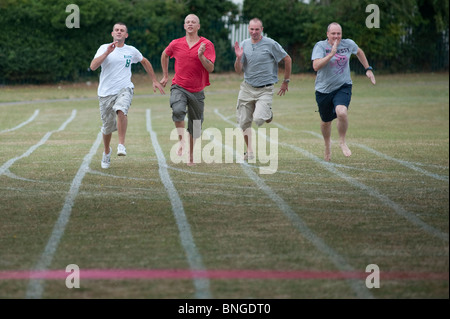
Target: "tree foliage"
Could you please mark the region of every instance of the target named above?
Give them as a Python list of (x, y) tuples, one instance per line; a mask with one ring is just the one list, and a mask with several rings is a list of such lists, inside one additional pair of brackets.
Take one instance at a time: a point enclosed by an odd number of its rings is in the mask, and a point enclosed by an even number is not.
[[(78, 0), (74, 3), (79, 7), (80, 19), (80, 28), (67, 28), (66, 21), (71, 12), (66, 12), (66, 7), (70, 2), (63, 0), (0, 0), (0, 25), (2, 25), (4, 38), (0, 45), (0, 82), (18, 83), (29, 82), (54, 82), (60, 80), (77, 80), (80, 76), (88, 74), (89, 64), (101, 44), (111, 42), (111, 33), (114, 23), (121, 21), (128, 25), (129, 37), (126, 43), (137, 47), (152, 63), (157, 71), (160, 66), (160, 57), (162, 52), (172, 39), (186, 35), (183, 26), (185, 16), (190, 13), (196, 13), (201, 19), (201, 34), (214, 42), (218, 56), (230, 56), (230, 47), (223, 44), (230, 42), (221, 17), (225, 15), (237, 15), (237, 6), (228, 0), (126, 0)], [(226, 70), (230, 66), (222, 59), (217, 59), (216, 71)]]
[[(394, 72), (408, 70), (415, 71), (448, 68), (448, 44), (449, 2), (445, 0), (402, 0), (396, 1), (380, 0), (375, 2), (378, 6), (380, 11), (380, 28), (366, 28), (366, 20), (369, 15), (366, 11), (366, 7), (375, 1), (371, 0), (356, 1), (348, 0), (332, 0), (312, 1), (308, 4), (295, 0), (278, 0), (276, 3), (270, 0), (244, 0), (244, 19), (248, 20), (254, 17), (258, 17), (263, 21), (265, 33), (276, 40), (288, 50), (294, 61), (294, 70), (301, 71), (312, 71), (310, 58), (314, 44), (318, 41), (326, 39), (326, 29), (329, 23), (336, 22), (341, 23), (344, 38), (352, 38), (363, 50), (376, 67)], [(447, 56), (446, 61), (438, 61), (437, 52), (440, 58)]]
[[(183, 23), (185, 16), (190, 13), (196, 13), (201, 21), (200, 34), (211, 40), (215, 45), (217, 57), (215, 68), (216, 72), (232, 70), (234, 57), (223, 17), (228, 16), (230, 21), (236, 21), (237, 6), (229, 0), (81, 0), (73, 1), (80, 9), (80, 28), (67, 28), (66, 21), (69, 14), (65, 8), (71, 1), (63, 0), (0, 0), (0, 22), (3, 38), (0, 44), (0, 83), (51, 82), (62, 80), (77, 80), (82, 76), (93, 74), (87, 70), (91, 61), (100, 44), (111, 42), (111, 31), (114, 23), (120, 21), (127, 24), (129, 31), (128, 44), (136, 46), (152, 63), (155, 69), (159, 70), (161, 53), (172, 39), (184, 36)], [(308, 3), (298, 0), (244, 0), (243, 20), (259, 17), (264, 22), (264, 32), (279, 42), (293, 58), (294, 72), (312, 72), (310, 57), (315, 42), (326, 38), (326, 26), (334, 20), (342, 25), (344, 37), (351, 38), (362, 48), (376, 69), (396, 72), (448, 69), (448, 46), (449, 0), (403, 0), (395, 1), (381, 0), (375, 1), (380, 10), (380, 28), (366, 28), (366, 7), (374, 0), (313, 0)], [(138, 72), (144, 70), (137, 64)]]

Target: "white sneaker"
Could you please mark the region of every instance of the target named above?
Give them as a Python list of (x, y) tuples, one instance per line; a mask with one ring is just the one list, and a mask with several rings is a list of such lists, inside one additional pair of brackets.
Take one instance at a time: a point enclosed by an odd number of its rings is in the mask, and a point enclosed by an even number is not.
[(125, 156), (127, 155), (125, 146), (121, 144), (118, 144), (117, 153), (118, 156)]
[(111, 146), (108, 154), (105, 154), (105, 152), (103, 152), (103, 155), (101, 163), (101, 167), (104, 169), (106, 169), (110, 167), (110, 161), (112, 150)]
[(249, 160), (253, 160), (255, 157), (253, 153), (254, 152), (245, 152), (244, 155), (244, 160), (248, 161)]

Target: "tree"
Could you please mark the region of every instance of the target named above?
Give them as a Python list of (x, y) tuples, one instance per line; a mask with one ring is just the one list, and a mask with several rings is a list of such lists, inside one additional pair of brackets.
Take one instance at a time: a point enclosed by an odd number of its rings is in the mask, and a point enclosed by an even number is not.
[[(81, 76), (96, 75), (100, 71), (88, 72), (89, 64), (100, 44), (111, 42), (111, 31), (114, 24), (119, 21), (126, 23), (129, 29), (129, 44), (134, 45), (151, 61), (156, 70), (160, 69), (160, 57), (162, 52), (173, 38), (184, 36), (183, 24), (185, 16), (190, 13), (195, 13), (200, 17), (202, 25), (201, 33), (215, 44), (218, 58), (216, 62), (216, 73), (230, 68), (230, 63), (227, 59), (231, 54), (227, 31), (221, 18), (225, 15), (237, 15), (237, 6), (228, 0), (151, 0), (76, 0), (80, 15), (80, 28), (68, 28), (66, 24), (68, 2), (64, 0), (1, 0), (0, 5), (0, 21), (4, 37), (0, 43), (0, 83), (35, 83), (54, 82), (62, 80), (78, 80)], [(137, 65), (138, 73), (142, 69)]]
[[(448, 68), (448, 48), (449, 2), (444, 0), (405, 0), (393, 1), (381, 0), (376, 2), (380, 10), (381, 28), (367, 28), (365, 22), (367, 17), (366, 6), (374, 2), (370, 0), (361, 1), (343, 0), (324, 0), (310, 1), (309, 5), (302, 1), (292, 0), (277, 0), (275, 10), (273, 0), (245, 0), (243, 13), (245, 21), (257, 16), (263, 21), (266, 33), (288, 49), (288, 53), (293, 57), (293, 71), (312, 71), (310, 58), (313, 47), (316, 42), (326, 38), (326, 26), (333, 21), (342, 24), (344, 37), (351, 38), (363, 49), (377, 70), (402, 71), (408, 70), (413, 71), (429, 70)], [(355, 70), (360, 72), (364, 71), (359, 64), (355, 64)]]

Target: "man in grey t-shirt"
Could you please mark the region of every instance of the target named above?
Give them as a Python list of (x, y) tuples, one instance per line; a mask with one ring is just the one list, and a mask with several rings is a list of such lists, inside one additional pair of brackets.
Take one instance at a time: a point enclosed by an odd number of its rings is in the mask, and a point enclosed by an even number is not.
[(342, 39), (342, 28), (338, 23), (332, 22), (327, 29), (327, 40), (317, 42), (312, 53), (313, 68), (317, 73), (315, 84), (316, 98), (321, 119), (321, 129), (325, 144), (325, 150), (324, 157), (325, 161), (331, 161), (331, 124), (334, 119), (338, 119), (337, 127), (339, 135), (341, 149), (344, 155), (348, 157), (352, 154), (346, 143), (345, 137), (348, 127), (348, 117), (347, 115), (352, 93), (352, 81), (350, 75), (349, 59), (352, 54), (355, 54), (360, 62), (366, 70), (366, 75), (375, 86), (375, 77), (364, 53), (356, 44), (352, 39)]
[(241, 47), (237, 41), (235, 44), (235, 51), (236, 55), (235, 70), (238, 73), (244, 72), (244, 80), (241, 84), (237, 104), (237, 119), (239, 126), (244, 131), (244, 139), (247, 147), (247, 151), (244, 155), (244, 160), (250, 160), (255, 159), (253, 152), (251, 138), (251, 126), (253, 121), (259, 126), (265, 123), (269, 123), (273, 120), (272, 104), (274, 89), (274, 84), (278, 82), (278, 65), (283, 59), (285, 68), (284, 73), (284, 80), (278, 93), (279, 96), (283, 96), (288, 90), (289, 79), (291, 74), (292, 62), (290, 57), (279, 43), (262, 35), (263, 27), (261, 20), (254, 18), (249, 23), (248, 28), (251, 38), (244, 40)]

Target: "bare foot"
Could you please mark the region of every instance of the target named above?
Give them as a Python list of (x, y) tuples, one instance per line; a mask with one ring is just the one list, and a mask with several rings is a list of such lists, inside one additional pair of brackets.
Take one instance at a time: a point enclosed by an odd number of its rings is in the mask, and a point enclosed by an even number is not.
[(187, 166), (194, 166), (195, 164), (193, 158), (189, 158), (188, 163), (187, 161)]
[(193, 153), (192, 155), (189, 151), (187, 155), (188, 159), (187, 166), (193, 166), (195, 165), (193, 157)]
[(348, 147), (345, 143), (341, 143), (340, 146), (344, 155), (347, 157), (350, 157), (352, 154), (351, 150)]
[(331, 159), (331, 147), (329, 146), (330, 147), (325, 147), (324, 158), (325, 161), (329, 162)]

